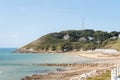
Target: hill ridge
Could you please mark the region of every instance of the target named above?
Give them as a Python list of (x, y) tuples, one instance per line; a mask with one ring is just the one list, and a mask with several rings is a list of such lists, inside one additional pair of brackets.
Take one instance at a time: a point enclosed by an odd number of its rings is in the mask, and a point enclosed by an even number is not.
[(119, 50), (120, 50), (119, 47), (111, 46), (114, 44), (119, 43), (120, 33), (120, 32), (112, 31), (113, 32), (99, 31), (100, 30), (96, 31), (91, 29), (87, 29), (83, 30), (70, 30), (58, 32), (52, 33), (47, 34), (28, 44), (16, 50), (16, 52), (26, 53), (26, 52), (30, 53), (28, 52), (37, 53), (50, 52), (54, 53), (52, 52), (58, 52), (56, 53), (61, 52), (72, 51), (89, 50), (93, 50), (97, 48), (113, 48)]

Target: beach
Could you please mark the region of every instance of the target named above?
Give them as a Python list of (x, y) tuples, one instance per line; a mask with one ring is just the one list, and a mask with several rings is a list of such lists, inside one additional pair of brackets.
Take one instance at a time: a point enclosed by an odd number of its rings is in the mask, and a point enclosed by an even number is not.
[[(93, 63), (89, 64), (74, 64), (69, 66), (72, 66), (72, 69), (64, 71), (61, 71), (56, 73), (52, 72), (54, 73), (42, 74), (36, 74), (31, 76), (27, 76), (21, 80), (75, 80), (77, 77), (79, 80), (80, 76), (81, 75), (82, 75), (86, 73), (92, 72), (93, 70), (94, 74), (91, 75), (95, 75), (98, 71), (102, 71), (100, 72), (104, 71), (103, 72), (110, 69), (109, 66), (112, 66), (114, 64), (109, 64), (105, 63), (101, 64), (102, 63)], [(70, 65), (66, 66), (66, 67), (70, 67), (68, 66)]]
[[(93, 76), (98, 76), (107, 71), (108, 70), (110, 70), (118, 65), (119, 65), (120, 57), (119, 52), (114, 52), (116, 53), (110, 52), (108, 53), (106, 50), (105, 52), (99, 51), (79, 51), (75, 52), (66, 52), (66, 54), (72, 55), (77, 57), (81, 56), (80, 57), (88, 58), (96, 60), (96, 61), (88, 63), (84, 63), (78, 64), (80, 63), (66, 64), (35, 64), (38, 66), (62, 66), (72, 68), (68, 70), (61, 70), (58, 72), (54, 72), (46, 74), (35, 74), (31, 76), (27, 76), (22, 79), (23, 80), (86, 80), (86, 78)], [(97, 59), (100, 59), (98, 62)]]

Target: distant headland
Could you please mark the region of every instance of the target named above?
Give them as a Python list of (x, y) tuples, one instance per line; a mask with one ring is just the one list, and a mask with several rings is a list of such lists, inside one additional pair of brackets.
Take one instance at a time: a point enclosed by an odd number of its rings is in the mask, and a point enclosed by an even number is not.
[(109, 49), (115, 49), (119, 51), (120, 51), (120, 32), (114, 31), (110, 32), (102, 31), (97, 30), (97, 31), (89, 29), (85, 29), (87, 30), (70, 30), (58, 32), (47, 34), (32, 42), (16, 50), (15, 52), (26, 53), (58, 53), (72, 51), (81, 51), (92, 50), (100, 48)]

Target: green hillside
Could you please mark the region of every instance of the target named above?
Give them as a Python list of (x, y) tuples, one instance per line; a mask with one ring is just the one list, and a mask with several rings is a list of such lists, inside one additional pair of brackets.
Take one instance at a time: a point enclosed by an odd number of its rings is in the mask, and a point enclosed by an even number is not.
[(72, 30), (64, 31), (53, 33), (48, 34), (43, 36), (36, 40), (32, 42), (17, 50), (19, 52), (60, 52), (71, 51), (75, 50), (73, 51), (88, 50), (93, 50), (97, 48), (113, 48), (119, 50), (120, 50), (120, 45), (119, 41), (120, 43), (119, 36), (120, 32), (113, 31), (113, 32), (98, 31), (90, 30), (86, 29), (88, 30)]
[(115, 40), (111, 40), (105, 41), (104, 46), (104, 48), (116, 49), (116, 50), (120, 51), (120, 39), (113, 39)]

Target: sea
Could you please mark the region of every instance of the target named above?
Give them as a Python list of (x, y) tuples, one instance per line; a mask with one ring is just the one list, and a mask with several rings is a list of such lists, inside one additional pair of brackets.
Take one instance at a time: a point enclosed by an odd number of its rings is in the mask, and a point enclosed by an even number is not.
[(0, 48), (0, 80), (20, 80), (24, 77), (29, 75), (38, 74), (42, 74), (46, 73), (53, 72), (60, 68), (64, 68), (65, 67), (51, 66), (53, 67), (49, 66), (42, 66), (32, 65), (34, 64), (51, 63), (87, 63), (96, 61), (93, 59), (87, 59), (83, 57), (70, 55), (62, 53), (46, 53), (36, 54), (32, 54), (24, 53), (26, 54), (16, 53), (11, 53), (17, 49), (15, 48)]

